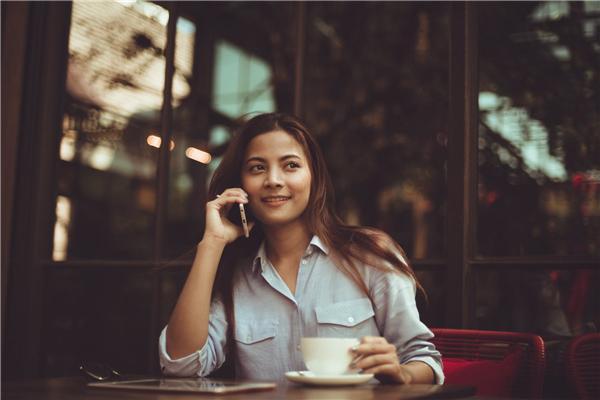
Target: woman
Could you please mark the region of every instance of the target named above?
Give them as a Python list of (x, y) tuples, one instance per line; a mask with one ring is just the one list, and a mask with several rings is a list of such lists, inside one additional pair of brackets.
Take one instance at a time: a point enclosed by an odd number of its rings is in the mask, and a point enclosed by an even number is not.
[[(344, 225), (334, 210), (332, 187), (320, 149), (305, 127), (295, 117), (273, 113), (259, 115), (246, 122), (230, 145), (210, 184), (204, 236), (199, 244), (191, 270), (167, 326), (162, 332), (159, 343), (161, 366), (165, 374), (183, 376), (206, 376), (222, 365), (226, 358), (233, 359), (237, 378), (279, 380), (288, 371), (305, 369), (299, 345), (301, 337), (321, 336), (362, 338), (360, 344), (354, 348), (354, 367), (375, 375), (380, 381), (402, 383), (443, 383), (440, 355), (428, 340), (434, 336), (419, 319), (415, 303), (416, 279), (399, 246), (382, 231)], [(229, 220), (238, 210), (238, 202), (249, 208), (253, 216), (250, 237), (244, 239), (242, 227)]]

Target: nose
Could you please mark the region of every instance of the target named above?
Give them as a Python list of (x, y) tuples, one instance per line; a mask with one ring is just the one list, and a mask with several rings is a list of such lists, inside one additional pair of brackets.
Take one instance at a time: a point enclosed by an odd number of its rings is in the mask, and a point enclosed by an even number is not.
[(274, 168), (270, 169), (266, 176), (265, 182), (264, 183), (265, 187), (281, 187), (283, 186), (283, 182), (281, 174), (281, 171), (277, 168)]

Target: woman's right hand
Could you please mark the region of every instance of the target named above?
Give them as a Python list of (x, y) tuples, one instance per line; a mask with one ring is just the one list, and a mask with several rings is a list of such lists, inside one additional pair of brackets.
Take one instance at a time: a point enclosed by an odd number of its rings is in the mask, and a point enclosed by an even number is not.
[[(229, 188), (216, 198), (206, 204), (206, 222), (204, 236), (203, 240), (208, 238), (224, 242), (226, 244), (231, 243), (244, 234), (243, 228), (231, 222), (227, 217), (229, 212), (234, 205), (236, 208), (239, 203), (248, 204), (248, 195), (240, 188)], [(250, 231), (254, 225), (253, 221), (248, 224)]]

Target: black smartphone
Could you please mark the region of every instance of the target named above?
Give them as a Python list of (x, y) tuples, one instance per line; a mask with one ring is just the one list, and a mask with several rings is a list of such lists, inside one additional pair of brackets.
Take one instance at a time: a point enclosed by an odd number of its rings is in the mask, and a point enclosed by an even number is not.
[(253, 220), (252, 212), (241, 203), (238, 203), (232, 207), (227, 217), (234, 223), (243, 227), (244, 232), (244, 236), (248, 239), (250, 233), (248, 224)]
[(245, 237), (248, 238), (249, 236), (249, 231), (247, 218), (246, 216), (244, 204), (240, 203), (239, 204), (239, 208), (241, 219), (241, 221), (244, 232)]

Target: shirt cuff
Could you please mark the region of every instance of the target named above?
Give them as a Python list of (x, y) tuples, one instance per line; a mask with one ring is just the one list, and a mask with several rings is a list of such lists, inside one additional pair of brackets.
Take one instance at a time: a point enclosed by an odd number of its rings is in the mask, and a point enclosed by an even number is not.
[(438, 361), (432, 357), (413, 357), (405, 362), (419, 361), (424, 363), (431, 367), (434, 373), (435, 380), (435, 384), (443, 384), (445, 380), (445, 376), (444, 375), (442, 366), (440, 361)]
[(162, 331), (159, 340), (159, 359), (162, 373), (166, 375), (177, 376), (201, 376), (202, 359), (206, 360), (208, 340), (201, 349), (184, 357), (173, 359), (168, 353), (166, 347), (166, 331), (168, 327), (165, 327)]

